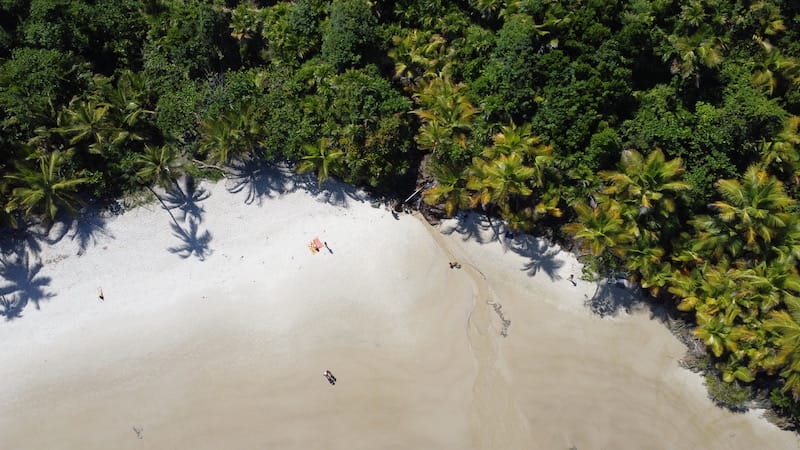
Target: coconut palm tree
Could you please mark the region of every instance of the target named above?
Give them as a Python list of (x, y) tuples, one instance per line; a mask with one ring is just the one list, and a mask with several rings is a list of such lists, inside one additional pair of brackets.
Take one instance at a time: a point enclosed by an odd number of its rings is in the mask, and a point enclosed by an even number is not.
[(770, 332), (775, 334), (774, 341), (779, 350), (772, 364), (777, 368), (782, 369), (780, 374), (785, 380), (784, 391), (791, 391), (796, 400), (800, 400), (800, 299), (794, 298), (787, 298), (785, 310), (774, 310), (770, 312), (769, 319), (764, 322), (764, 327)]
[(532, 194), (532, 189), (527, 185), (535, 173), (534, 169), (523, 164), (522, 156), (516, 153), (509, 155), (501, 155), (497, 158), (487, 161), (475, 157), (473, 161), (474, 170), (467, 180), (467, 188), (474, 191), (473, 205), (480, 204), (485, 207), (488, 203), (493, 203), (505, 209), (514, 196), (524, 197)]
[(89, 152), (96, 154), (103, 154), (105, 148), (116, 139), (117, 130), (110, 124), (109, 120), (111, 105), (93, 100), (84, 100), (74, 99), (58, 118), (58, 125), (55, 131), (69, 139), (69, 145), (75, 145), (82, 144), (87, 145)]
[(700, 81), (699, 67), (715, 68), (722, 62), (722, 51), (725, 46), (721, 38), (717, 37), (709, 27), (703, 27), (686, 36), (672, 35), (667, 36), (665, 45), (662, 50), (663, 60), (671, 62), (671, 73), (680, 74), (683, 79), (695, 78), (695, 86), (699, 87)]
[(174, 146), (169, 144), (156, 147), (145, 145), (144, 153), (136, 155), (135, 162), (137, 169), (136, 176), (141, 182), (147, 186), (157, 185), (167, 190), (171, 184), (183, 195), (185, 195), (177, 181), (187, 167), (187, 163), (182, 156), (177, 153)]
[(618, 256), (623, 256), (626, 250), (625, 246), (636, 238), (631, 230), (625, 228), (625, 222), (622, 217), (622, 209), (620, 204), (612, 200), (608, 200), (595, 207), (591, 207), (585, 202), (579, 202), (573, 206), (577, 216), (575, 222), (564, 225), (563, 229), (574, 236), (579, 242), (581, 249), (588, 252), (594, 256), (599, 256), (608, 251)]
[(800, 184), (800, 152), (797, 151), (800, 149), (800, 116), (792, 116), (786, 120), (784, 127), (778, 134), (769, 141), (763, 142), (760, 147), (762, 164), (767, 168), (772, 170), (777, 175), (782, 175), (782, 179), (790, 182), (796, 185)]
[(648, 154), (646, 158), (636, 150), (626, 150), (622, 152), (621, 159), (618, 171), (601, 171), (598, 175), (608, 184), (603, 193), (614, 197), (617, 201), (626, 202), (633, 202), (638, 209), (639, 215), (654, 213), (665, 218), (675, 212), (676, 200), (681, 192), (690, 190), (690, 185), (680, 179), (684, 170), (682, 161), (679, 157), (666, 162), (663, 152), (658, 147)]
[(16, 164), (17, 172), (5, 176), (11, 183), (13, 187), (7, 207), (11, 209), (22, 209), (26, 216), (40, 214), (46, 224), (54, 221), (60, 209), (65, 209), (71, 213), (75, 213), (80, 202), (76, 192), (81, 185), (87, 183), (90, 179), (83, 177), (71, 178), (64, 175), (62, 170), (68, 154), (58, 151), (45, 155), (38, 155), (32, 158), (38, 162), (37, 166), (31, 167), (26, 164)]
[(237, 110), (230, 110), (219, 117), (202, 121), (200, 125), (201, 135), (199, 143), (199, 150), (204, 153), (214, 162), (225, 164), (234, 159), (241, 158), (251, 154), (260, 146), (263, 130), (258, 120), (255, 107), (249, 103), (242, 106)]
[(713, 202), (710, 206), (718, 211), (718, 219), (740, 234), (744, 241), (745, 248), (759, 254), (765, 253), (768, 246), (776, 235), (790, 223), (791, 218), (786, 209), (796, 203), (784, 191), (783, 184), (774, 177), (770, 176), (761, 168), (757, 166), (751, 166), (742, 177), (742, 181), (731, 179), (717, 181), (717, 188), (724, 200)]
[(796, 260), (788, 256), (784, 256), (778, 259), (768, 262), (763, 260), (751, 268), (745, 269), (737, 273), (733, 278), (740, 287), (740, 295), (749, 297), (753, 301), (758, 304), (761, 311), (766, 312), (771, 310), (784, 303), (784, 299), (800, 295), (800, 277), (797, 272)]
[(301, 157), (301, 161), (297, 168), (298, 173), (304, 173), (312, 170), (316, 172), (318, 181), (318, 186), (321, 187), (322, 183), (339, 170), (345, 156), (344, 152), (331, 147), (330, 139), (325, 138), (320, 138), (316, 144), (303, 144), (305, 155)]
[[(479, 110), (472, 103), (466, 95), (462, 93), (463, 85), (452, 83), (449, 78), (440, 76), (425, 83), (422, 89), (413, 96), (420, 107), (413, 112), (421, 118), (424, 125), (430, 123), (436, 123), (436, 127), (441, 129), (442, 134), (465, 149), (467, 136), (471, 132), (473, 119)], [(428, 150), (431, 148), (422, 148)]]
[(754, 86), (761, 87), (766, 87), (770, 95), (774, 95), (780, 92), (784, 92), (792, 87), (800, 85), (800, 59), (793, 57), (783, 55), (779, 49), (770, 44), (767, 40), (756, 36), (755, 39), (761, 46), (764, 50), (764, 55), (762, 60), (756, 62), (752, 74), (752, 82)]
[(443, 202), (445, 207), (445, 214), (449, 217), (453, 217), (458, 210), (469, 205), (469, 194), (465, 185), (464, 176), (460, 173), (447, 166), (434, 166), (431, 171), (436, 181), (434, 185), (423, 192), (423, 200), (430, 205), (435, 205)]
[(395, 70), (394, 75), (407, 85), (416, 88), (420, 77), (429, 78), (439, 73), (447, 72), (447, 64), (454, 54), (452, 49), (448, 50), (445, 38), (441, 35), (415, 29), (407, 31), (403, 36), (392, 36), (392, 42), (394, 46), (387, 54), (395, 62)]

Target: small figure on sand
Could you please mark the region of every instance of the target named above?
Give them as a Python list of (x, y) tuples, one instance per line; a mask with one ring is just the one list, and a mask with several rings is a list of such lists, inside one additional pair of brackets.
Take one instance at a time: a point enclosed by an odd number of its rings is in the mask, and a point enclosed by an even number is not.
[(577, 286), (577, 284), (574, 279), (574, 274), (570, 274), (568, 278), (568, 282), (569, 281), (574, 285), (572, 286)]
[(332, 386), (335, 385), (336, 381), (336, 379), (333, 375), (329, 370), (325, 370), (323, 373), (323, 375), (328, 381)]
[(327, 241), (324, 242), (324, 247), (328, 250), (330, 254), (333, 254), (333, 250), (328, 246)]
[(461, 264), (459, 262), (455, 261), (451, 261), (449, 264), (450, 268), (452, 269), (454, 268), (459, 269), (461, 268)]
[(102, 301), (104, 301), (104, 294), (102, 288), (98, 288), (98, 298)]

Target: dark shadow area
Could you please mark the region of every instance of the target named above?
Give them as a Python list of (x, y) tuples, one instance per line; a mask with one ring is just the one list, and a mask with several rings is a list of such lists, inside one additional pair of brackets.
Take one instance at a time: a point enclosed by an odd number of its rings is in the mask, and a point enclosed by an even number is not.
[(591, 311), (601, 317), (616, 316), (623, 311), (629, 314), (635, 311), (650, 310), (651, 319), (657, 319), (663, 322), (667, 321), (669, 314), (668, 309), (656, 303), (647, 293), (625, 279), (620, 277), (607, 277), (606, 279), (598, 281), (595, 293), (589, 298), (587, 297), (584, 303)]
[(40, 276), (39, 273), (44, 265), (38, 261), (32, 264), (29, 251), (18, 253), (5, 254), (0, 257), (0, 293), (0, 314), (8, 321), (22, 317), (22, 312), (29, 303), (33, 303), (36, 309), (40, 309), (40, 302), (51, 298), (55, 295), (45, 290), (51, 281), (50, 277)]
[(7, 229), (9, 228), (0, 229), (0, 253), (4, 256), (15, 254), (21, 254), (27, 251), (34, 255), (38, 255), (41, 251), (41, 242), (47, 242), (47, 231), (38, 226), (29, 224), (21, 224), (20, 229)]
[[(499, 234), (496, 231), (497, 225), (485, 215), (481, 215), (474, 213), (468, 213), (460, 212), (454, 217), (455, 225), (442, 223), (439, 228), (443, 234), (448, 234), (457, 233), (463, 235), (462, 241), (474, 240), (481, 244), (485, 244), (498, 241)], [(490, 237), (486, 237), (486, 231), (492, 228), (492, 233)]]
[(498, 219), (491, 219), (484, 215), (473, 213), (458, 213), (455, 218), (455, 226), (448, 222), (440, 225), (441, 232), (445, 234), (461, 233), (464, 241), (473, 240), (481, 244), (486, 244), (494, 242), (499, 242), (505, 250), (514, 252), (530, 260), (522, 268), (529, 276), (533, 276), (540, 272), (545, 272), (552, 281), (559, 278), (557, 274), (564, 263), (556, 257), (560, 251), (559, 247), (549, 244), (546, 239), (526, 234), (515, 234), (510, 232), (502, 221)]
[(522, 268), (529, 276), (533, 276), (540, 272), (544, 272), (552, 280), (559, 280), (558, 271), (564, 265), (564, 261), (556, 258), (561, 249), (548, 243), (545, 239), (527, 235), (520, 235), (513, 238), (504, 238), (508, 249), (530, 260)]
[[(365, 202), (368, 198), (368, 194), (363, 191), (357, 189), (353, 186), (330, 178), (319, 184), (315, 176), (308, 174), (297, 175), (297, 186), (316, 198), (317, 202), (326, 203), (335, 206), (347, 208), (350, 201)], [(379, 206), (380, 200), (374, 200), (373, 203)]]
[[(81, 212), (77, 217), (72, 217), (63, 223), (63, 227), (66, 231), (66, 235), (78, 245), (77, 254), (82, 255), (90, 245), (94, 247), (97, 243), (97, 236), (102, 235), (112, 239), (116, 238), (106, 229), (108, 219), (95, 209), (87, 209)], [(48, 243), (54, 243), (54, 241), (48, 239)]]
[(181, 220), (184, 222), (193, 220), (199, 223), (203, 222), (204, 207), (199, 203), (210, 197), (210, 192), (204, 188), (198, 187), (196, 181), (191, 177), (186, 177), (183, 183), (182, 190), (175, 187), (167, 191), (162, 197), (162, 201), (169, 210), (179, 210), (182, 214)]
[(296, 177), (287, 164), (269, 165), (260, 158), (250, 158), (250, 159), (232, 162), (230, 166), (231, 172), (228, 176), (227, 190), (232, 193), (245, 192), (245, 204), (251, 204), (256, 202), (260, 206), (264, 198), (272, 198), (287, 193), (294, 192), (297, 188)]
[(167, 248), (172, 253), (176, 254), (185, 259), (195, 255), (200, 261), (204, 261), (206, 257), (212, 253), (209, 244), (212, 239), (212, 234), (207, 230), (200, 233), (198, 223), (194, 220), (190, 218), (188, 230), (185, 230), (175, 223), (170, 224), (174, 234), (182, 243), (178, 246)]

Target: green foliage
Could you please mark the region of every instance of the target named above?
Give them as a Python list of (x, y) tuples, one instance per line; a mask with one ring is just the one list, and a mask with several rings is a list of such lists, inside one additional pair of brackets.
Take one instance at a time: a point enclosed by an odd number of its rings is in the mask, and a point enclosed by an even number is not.
[(71, 97), (87, 87), (87, 68), (74, 55), (54, 50), (20, 48), (14, 50), (11, 58), (2, 62), (0, 66), (0, 115), (6, 126), (10, 126), (23, 136), (30, 136), (35, 128), (42, 125), (48, 125), (55, 122), (55, 111), (68, 102)]
[(746, 407), (746, 403), (750, 397), (751, 393), (749, 388), (735, 381), (730, 383), (722, 381), (716, 374), (710, 372), (705, 374), (705, 381), (709, 396), (716, 404), (734, 411), (743, 411)]
[(197, 78), (209, 72), (221, 72), (229, 65), (234, 45), (226, 28), (227, 24), (222, 10), (212, 2), (197, 0), (188, 0), (177, 2), (167, 2), (163, 10), (156, 13), (150, 18), (150, 28), (144, 48), (144, 71), (153, 89), (161, 96), (177, 89), (188, 80)]
[(321, 57), (339, 71), (356, 65), (360, 62), (370, 46), (374, 43), (377, 20), (371, 11), (372, 7), (371, 2), (367, 0), (334, 0), (329, 6), (329, 16), (322, 28)]

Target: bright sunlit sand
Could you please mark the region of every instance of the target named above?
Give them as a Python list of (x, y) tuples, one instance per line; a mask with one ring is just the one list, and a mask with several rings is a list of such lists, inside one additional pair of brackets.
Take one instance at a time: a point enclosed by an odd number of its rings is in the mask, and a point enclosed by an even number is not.
[[(690, 448), (717, 449), (798, 448), (797, 436), (767, 423), (757, 410), (738, 415), (715, 407), (706, 397), (701, 377), (678, 366), (685, 348), (646, 307), (601, 319), (584, 304), (599, 288), (603, 295), (631, 295), (628, 291), (578, 280), (580, 268), (574, 257), (526, 236), (506, 237), (503, 228), (473, 215), (447, 221), (434, 228), (411, 215), (394, 216), (351, 187), (328, 182), (321, 193), (311, 183), (276, 170), (255, 177), (250, 184), (229, 180), (199, 185), (188, 202), (173, 204), (174, 221), (158, 202), (116, 216), (88, 216), (64, 228), (55, 227), (36, 255), (4, 250), (0, 290), (24, 301), (0, 325), (0, 380), (0, 447), (11, 449), (177, 449), (264, 448), (287, 449), (595, 449)], [(317, 237), (327, 245), (314, 252), (308, 246)], [(327, 369), (338, 379), (333, 387), (322, 374)]]

